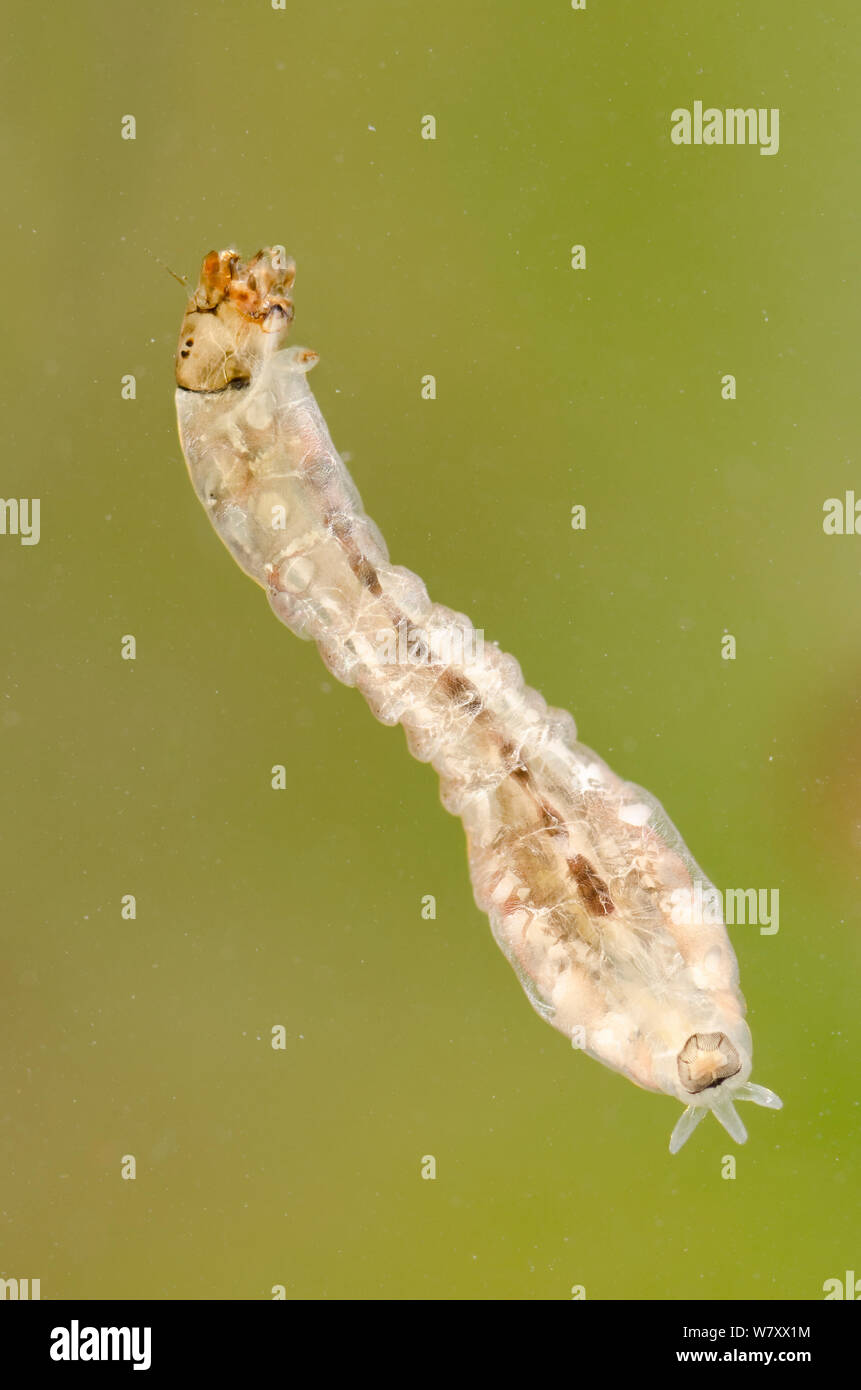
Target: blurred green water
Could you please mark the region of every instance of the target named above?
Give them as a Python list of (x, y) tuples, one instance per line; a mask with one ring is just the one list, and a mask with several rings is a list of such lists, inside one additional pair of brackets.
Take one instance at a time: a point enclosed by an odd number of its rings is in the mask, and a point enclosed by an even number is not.
[[(43, 1297), (265, 1298), (278, 1282), (294, 1297), (566, 1298), (581, 1283), (590, 1298), (813, 1298), (858, 1261), (858, 1167), (859, 537), (823, 535), (822, 501), (861, 484), (857, 460), (858, 12), (846, 2), (815, 11), (764, 0), (730, 12), (626, 3), (574, 12), (564, 4), (329, 4), (281, 13), (258, 3), (171, 5), (161, 1), (16, 14), (4, 64), (7, 301), (4, 496), (41, 498), (40, 544), (0, 537), (3, 590), (3, 1174), (0, 1276), (41, 1278)], [(752, 1111), (735, 1181), (720, 1177), (728, 1140), (710, 1121), (674, 1160), (665, 1148), (679, 1109), (578, 1056), (533, 1014), (471, 899), (460, 828), (438, 805), (434, 777), (277, 622), (219, 545), (190, 489), (174, 433), (172, 360), (185, 295), (154, 258), (191, 277), (209, 247), (284, 242), (298, 261), (295, 339), (321, 351), (313, 388), (393, 556), (520, 659), (529, 682), (576, 715), (583, 740), (660, 797), (717, 885), (780, 889), (780, 933), (733, 929), (756, 1046), (754, 1078), (784, 1096), (782, 1115)], [(669, 112), (696, 101), (781, 108), (781, 150), (671, 147)], [(269, 768), (286, 764), (290, 791), (270, 791)], [(587, 271), (569, 269), (571, 244), (587, 245)], [(737, 636), (737, 661), (719, 659), (723, 631)], [(122, 1155), (137, 1156), (137, 1181), (120, 1181)], [(720, 400), (724, 373), (737, 375), (738, 400)], [(420, 400), (420, 378), (437, 376), (437, 401)], [(569, 527), (575, 502), (587, 505), (586, 532)], [(437, 117), (437, 141), (419, 138), (424, 114)], [(136, 375), (137, 399), (121, 400), (122, 374)], [(137, 637), (137, 661), (119, 659), (126, 633)], [(123, 115), (135, 114), (137, 140), (119, 138)], [(273, 1024), (288, 1030), (283, 1053), (268, 1045)], [(435, 1183), (419, 1177), (427, 1153), (439, 1164)], [(120, 918), (126, 893), (137, 896), (137, 920)], [(436, 922), (420, 917), (426, 893), (437, 897)]]

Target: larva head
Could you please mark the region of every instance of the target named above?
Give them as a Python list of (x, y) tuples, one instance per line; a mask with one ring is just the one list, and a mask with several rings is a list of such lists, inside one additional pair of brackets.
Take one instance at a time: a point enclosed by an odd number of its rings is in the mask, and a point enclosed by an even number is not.
[(733, 1105), (740, 1100), (748, 1100), (767, 1108), (780, 1109), (783, 1102), (772, 1092), (749, 1081), (752, 1068), (752, 1038), (742, 1012), (741, 997), (728, 994), (701, 1003), (701, 1010), (668, 1007), (665, 999), (657, 1015), (649, 1015), (650, 1028), (642, 1031), (636, 1066), (623, 1068), (640, 1084), (674, 1097), (686, 1107), (670, 1138), (670, 1151), (676, 1154), (699, 1123), (711, 1112), (736, 1143), (745, 1143), (748, 1134)]
[(737, 1049), (724, 1033), (715, 1033), (695, 1033), (690, 1036), (679, 1053), (677, 1059), (678, 1074), (683, 1090), (693, 1096), (717, 1087), (726, 1080), (738, 1075), (743, 1066)]
[(642, 1037), (643, 1060), (639, 1080), (689, 1106), (712, 1108), (720, 1098), (748, 1081), (752, 1067), (752, 1042), (749, 1027), (734, 1000), (725, 1000), (726, 1008), (718, 1008), (718, 1000), (699, 997), (700, 1008), (670, 1006), (664, 999), (659, 1020), (652, 1014), (652, 1027)]
[(742, 1019), (732, 1031), (734, 1035), (732, 1039), (723, 1032), (698, 1032), (690, 1035), (676, 1057), (678, 1084), (672, 1088), (676, 1095), (687, 1106), (671, 1135), (670, 1152), (677, 1152), (703, 1118), (710, 1112), (737, 1143), (746, 1143), (747, 1132), (734, 1107), (734, 1101), (747, 1100), (768, 1108), (779, 1109), (783, 1104), (774, 1093), (749, 1081), (752, 1066), (750, 1032)]
[(205, 257), (198, 286), (185, 311), (176, 358), (176, 379), (178, 387), (199, 392), (219, 391), (233, 383), (249, 380), (258, 366), (280, 348), (294, 314), (289, 292), (295, 277), (295, 264), (280, 245), (260, 251), (248, 263), (242, 261), (236, 250), (212, 251)]

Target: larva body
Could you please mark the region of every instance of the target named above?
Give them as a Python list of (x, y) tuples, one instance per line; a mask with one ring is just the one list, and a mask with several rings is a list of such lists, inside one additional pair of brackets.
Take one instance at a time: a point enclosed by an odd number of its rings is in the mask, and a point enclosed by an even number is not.
[(694, 882), (710, 888), (655, 798), (621, 779), (577, 738), (573, 719), (525, 686), (516, 660), (479, 640), (467, 619), (431, 602), (419, 578), (389, 561), (387, 550), (334, 446), (306, 378), (316, 354), (279, 347), (292, 316), (293, 264), (277, 246), (244, 265), (235, 252), (210, 253), (184, 321), (177, 358), (177, 409), (182, 446), (195, 489), (218, 533), (242, 568), (266, 590), (274, 612), (293, 631), (316, 642), (327, 666), (340, 681), (358, 687), (381, 722), (403, 724), (411, 752), (438, 771), (443, 803), (465, 823), (474, 893), (535, 1009), (580, 1048), (641, 1086), (675, 1096), (687, 1107), (670, 1143), (675, 1151), (710, 1108), (740, 1143), (746, 1136), (731, 1100), (780, 1106), (774, 1094), (750, 1084), (751, 1042), (734, 954), (722, 921), (693, 922)]

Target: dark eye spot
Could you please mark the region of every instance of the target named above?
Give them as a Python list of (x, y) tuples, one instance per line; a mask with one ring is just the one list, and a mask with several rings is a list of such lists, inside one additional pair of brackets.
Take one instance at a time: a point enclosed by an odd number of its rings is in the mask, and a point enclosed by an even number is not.
[(194, 342), (193, 338), (190, 338), (186, 340), (186, 346), (190, 348), (191, 347), (192, 347)]
[(183, 358), (186, 358), (190, 355), (188, 349), (182, 349), (179, 355)]

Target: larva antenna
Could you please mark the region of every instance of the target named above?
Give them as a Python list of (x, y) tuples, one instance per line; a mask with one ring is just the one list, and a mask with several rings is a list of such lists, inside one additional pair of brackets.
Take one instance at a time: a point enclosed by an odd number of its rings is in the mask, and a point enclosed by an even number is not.
[(747, 1100), (765, 1108), (779, 1110), (783, 1108), (783, 1102), (780, 1097), (767, 1088), (748, 1082), (737, 1089), (734, 1094), (734, 1100)]
[(723, 1096), (713, 1107), (713, 1112), (716, 1118), (730, 1136), (739, 1144), (743, 1144), (747, 1141), (748, 1135), (745, 1127), (733, 1105), (729, 1096)]
[(748, 1137), (746, 1129), (735, 1109), (733, 1102), (745, 1100), (766, 1108), (777, 1110), (783, 1108), (783, 1102), (776, 1094), (767, 1088), (749, 1082), (737, 1087), (734, 1091), (723, 1094), (711, 1104), (687, 1107), (674, 1128), (670, 1137), (669, 1150), (673, 1155), (678, 1152), (704, 1117), (711, 1111), (722, 1126), (738, 1144), (744, 1144)]
[(708, 1112), (705, 1107), (687, 1106), (673, 1130), (670, 1138), (669, 1149), (671, 1154), (677, 1153), (681, 1148)]
[(180, 284), (187, 290), (188, 288), (188, 282), (186, 278), (181, 276), (175, 272), (164, 262), (147, 248), (144, 248), (147, 253)]

